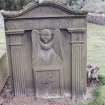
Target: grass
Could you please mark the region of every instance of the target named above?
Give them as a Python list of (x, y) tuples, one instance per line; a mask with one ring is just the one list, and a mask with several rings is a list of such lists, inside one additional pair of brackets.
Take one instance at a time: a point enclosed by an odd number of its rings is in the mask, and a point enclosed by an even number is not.
[(105, 85), (103, 86), (97, 87), (96, 91), (95, 92), (96, 99), (93, 101), (87, 104), (84, 105), (105, 105)]
[(87, 42), (88, 46), (88, 53), (87, 54), (88, 58), (87, 56), (88, 62), (88, 64), (92, 63), (90, 64), (95, 64), (99, 65), (100, 69), (100, 74), (105, 75), (105, 26), (95, 25), (97, 24), (90, 24), (89, 22), (88, 26), (88, 30), (87, 35), (88, 33), (88, 40), (87, 38), (88, 44)]
[[(94, 24), (89, 23), (88, 25), (87, 38), (87, 60), (88, 64), (95, 64), (99, 65), (100, 69), (100, 75), (105, 76), (105, 26), (102, 26)], [(105, 85), (103, 85), (99, 87), (98, 86), (95, 92), (96, 100), (93, 101), (88, 104), (89, 105), (105, 105)], [(105, 84), (105, 80), (104, 82), (105, 78), (104, 77), (100, 77), (102, 84)]]
[(4, 49), (6, 45), (5, 44), (5, 35), (4, 31), (0, 30), (0, 49)]
[(2, 30), (0, 30), (0, 44), (1, 42), (5, 43), (5, 32)]
[[(88, 28), (87, 35), (88, 35), (87, 40), (87, 49), (88, 51), (87, 56), (88, 64), (95, 64), (99, 65), (100, 69), (100, 74), (104, 76), (105, 76), (105, 26), (95, 25), (97, 24), (89, 24), (91, 23), (88, 24)], [(98, 87), (97, 88), (95, 92), (96, 100), (93, 101), (88, 104), (89, 105), (105, 105), (105, 85)], [(104, 77), (102, 78), (100, 78), (102, 83), (105, 84)]]

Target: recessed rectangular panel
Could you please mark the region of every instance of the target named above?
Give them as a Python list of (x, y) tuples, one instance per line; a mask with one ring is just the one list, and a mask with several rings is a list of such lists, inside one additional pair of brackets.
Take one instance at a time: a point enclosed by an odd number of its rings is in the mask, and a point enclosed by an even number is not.
[(60, 96), (60, 71), (58, 70), (50, 70), (46, 71), (37, 71), (36, 74), (36, 96), (38, 97), (40, 97), (49, 98), (47, 97), (51, 98)]
[(17, 35), (13, 35), (9, 37), (9, 45), (23, 45), (23, 36), (19, 35), (15, 36)]

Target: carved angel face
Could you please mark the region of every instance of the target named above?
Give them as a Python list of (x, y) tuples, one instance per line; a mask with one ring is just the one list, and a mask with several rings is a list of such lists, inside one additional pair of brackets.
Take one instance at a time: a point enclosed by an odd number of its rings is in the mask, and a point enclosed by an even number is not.
[(46, 29), (42, 30), (42, 31), (40, 35), (40, 40), (44, 43), (46, 44), (50, 42), (51, 41), (53, 36), (50, 30), (49, 29)]

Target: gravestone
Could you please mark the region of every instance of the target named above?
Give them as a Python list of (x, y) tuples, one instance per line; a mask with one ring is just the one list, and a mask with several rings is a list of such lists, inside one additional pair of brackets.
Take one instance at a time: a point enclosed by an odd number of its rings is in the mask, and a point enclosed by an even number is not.
[(86, 90), (86, 51), (87, 53), (86, 46), (86, 42), (87, 44), (86, 37), (86, 24), (86, 12), (79, 12), (68, 9), (67, 7), (60, 4), (49, 2), (42, 2), (44, 3), (33, 4), (29, 7), (25, 7), (24, 9), (17, 12), (4, 12), (2, 13), (5, 19), (5, 24), (7, 44), (8, 55), (10, 66), (10, 71), (11, 71), (13, 91), (15, 96), (34, 96), (37, 98), (58, 98), (67, 97), (71, 98), (76, 97), (81, 97), (85, 94)]

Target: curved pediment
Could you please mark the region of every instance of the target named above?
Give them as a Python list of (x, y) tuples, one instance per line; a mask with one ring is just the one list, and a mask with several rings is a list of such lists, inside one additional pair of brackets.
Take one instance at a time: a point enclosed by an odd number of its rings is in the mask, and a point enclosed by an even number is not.
[(36, 3), (32, 2), (34, 3), (31, 3), (24, 7), (25, 8), (19, 11), (15, 11), (11, 12), (7, 11), (2, 11), (3, 16), (9, 18), (36, 18), (51, 17), (58, 17), (73, 16), (86, 16), (87, 13), (83, 11), (74, 11), (68, 8), (66, 8), (68, 7), (60, 4), (50, 2)]

